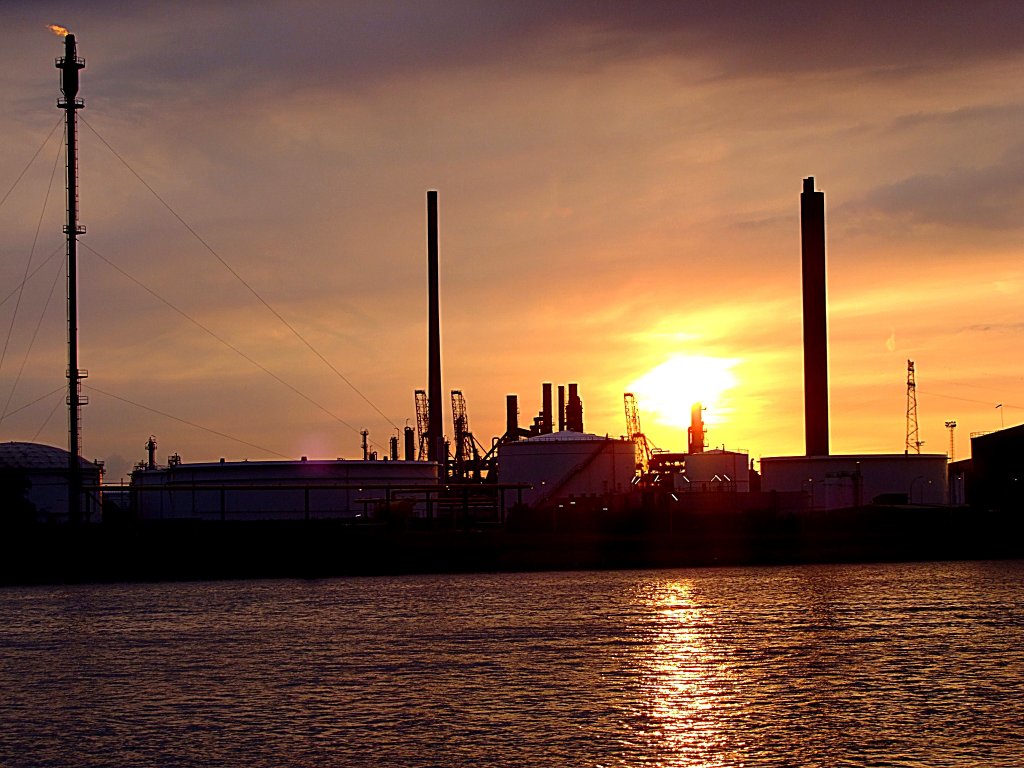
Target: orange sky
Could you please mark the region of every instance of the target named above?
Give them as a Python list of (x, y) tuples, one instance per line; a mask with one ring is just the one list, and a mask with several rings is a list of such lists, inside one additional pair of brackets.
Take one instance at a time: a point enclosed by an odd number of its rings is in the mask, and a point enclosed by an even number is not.
[[(1020, 359), (1024, 178), (1023, 10), (1018, 4), (795, 3), (771, 12), (761, 3), (726, 2), (704, 11), (680, 3), (520, 5), (309, 2), (249, 4), (242, 18), (226, 3), (178, 14), (160, 4), (90, 3), (87, 11), (64, 3), (10, 3), (0, 11), (5, 68), (0, 78), (0, 194), (6, 193), (62, 114), (55, 108), (61, 43), (43, 25), (58, 22), (76, 33), (85, 60), (81, 138), (81, 365), (89, 371), (82, 437), (86, 457), (106, 459), (115, 477), (143, 457), (147, 436), (157, 435), (160, 461), (175, 451), (185, 460), (358, 456), (360, 428), (381, 448), (397, 426), (415, 422), (412, 391), (426, 385), (425, 190), (440, 190), (444, 388), (465, 392), (472, 430), (485, 445), (503, 430), (505, 394), (519, 393), (523, 425), (540, 409), (540, 382), (579, 383), (588, 431), (623, 434), (622, 392), (635, 390), (647, 434), (662, 448), (682, 450), (691, 397), (706, 399), (709, 444), (750, 450), (752, 457), (803, 452), (798, 196), (803, 176), (813, 176), (827, 203), (832, 450), (902, 452), (905, 438), (906, 360), (916, 360), (922, 450), (947, 452), (946, 420), (957, 419), (957, 457), (969, 453), (969, 434), (1023, 421), (1024, 371)], [(0, 372), (0, 399), (8, 402), (0, 438), (65, 445), (63, 291), (55, 258), (0, 308), (6, 347)], [(5, 296), (62, 244), (61, 168), (43, 210), (60, 128), (0, 208), (0, 264)], [(384, 418), (289, 331), (193, 237), (100, 142), (91, 125), (206, 242), (382, 413)], [(184, 318), (190, 316), (288, 384), (284, 385)]]

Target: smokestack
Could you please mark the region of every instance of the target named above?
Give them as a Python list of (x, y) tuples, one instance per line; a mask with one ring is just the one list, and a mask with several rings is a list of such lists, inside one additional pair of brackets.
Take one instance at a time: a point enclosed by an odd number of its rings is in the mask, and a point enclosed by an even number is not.
[(564, 385), (558, 385), (558, 431), (564, 431), (566, 428), (566, 391)]
[(414, 461), (416, 452), (415, 439), (415, 430), (410, 426), (406, 426), (404, 429), (404, 451), (405, 461)]
[(428, 421), (427, 461), (441, 461), (445, 458), (443, 428), (440, 334), (439, 286), (438, 209), (437, 190), (429, 190), (427, 194), (428, 296)]
[(541, 433), (544, 434), (553, 432), (552, 403), (552, 383), (542, 383), (542, 416)]
[(828, 373), (827, 362), (827, 314), (824, 192), (815, 191), (813, 176), (803, 180), (803, 190), (800, 196), (801, 206), (802, 277), (803, 291), (804, 389), (806, 455), (811, 456), (827, 456), (829, 452)]
[(703, 407), (702, 403), (698, 402), (691, 406), (691, 425), (688, 430), (688, 454), (695, 454), (704, 452), (706, 431), (702, 416)]
[(581, 433), (584, 431), (583, 422), (583, 413), (582, 402), (578, 394), (578, 384), (571, 382), (568, 386), (568, 400), (566, 408), (566, 428), (570, 431)]
[(509, 440), (519, 440), (518, 414), (518, 399), (516, 394), (509, 394), (506, 398), (506, 435)]

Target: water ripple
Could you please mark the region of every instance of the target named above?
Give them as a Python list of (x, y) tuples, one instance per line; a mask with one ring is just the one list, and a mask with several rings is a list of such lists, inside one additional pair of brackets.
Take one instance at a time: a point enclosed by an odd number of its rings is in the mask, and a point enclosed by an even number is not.
[(998, 562), (595, 573), (564, 573), (0, 589), (0, 766), (568, 766), (1024, 766), (1024, 562)]

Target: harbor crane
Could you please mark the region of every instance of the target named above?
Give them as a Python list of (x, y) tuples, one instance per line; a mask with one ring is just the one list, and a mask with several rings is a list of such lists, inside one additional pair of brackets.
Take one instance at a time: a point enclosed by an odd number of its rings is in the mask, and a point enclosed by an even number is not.
[(653, 446), (643, 432), (641, 428), (637, 402), (634, 393), (628, 392), (623, 395), (627, 429), (627, 437), (634, 442), (636, 467), (638, 472), (642, 473), (647, 471), (653, 450)]
[(418, 446), (417, 460), (424, 461), (428, 460), (429, 422), (429, 405), (426, 391), (422, 389), (418, 389), (414, 391), (418, 437), (419, 435)]
[(480, 448), (469, 428), (468, 415), (465, 398), (461, 390), (451, 390), (452, 411), (455, 435), (453, 477), (466, 478), (472, 476), (479, 479), (481, 468), (481, 455)]

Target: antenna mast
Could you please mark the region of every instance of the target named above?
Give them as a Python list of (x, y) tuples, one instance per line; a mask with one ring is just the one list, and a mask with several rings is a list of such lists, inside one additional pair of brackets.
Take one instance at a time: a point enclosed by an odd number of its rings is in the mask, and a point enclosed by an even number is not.
[(84, 102), (78, 95), (79, 73), (85, 66), (85, 61), (77, 57), (75, 35), (68, 33), (64, 36), (65, 56), (56, 59), (55, 65), (61, 72), (61, 89), (64, 96), (58, 99), (57, 106), (66, 112), (67, 156), (67, 222), (64, 228), (67, 239), (67, 269), (68, 377), (69, 466), (68, 511), (70, 524), (81, 523), (81, 432), (80, 428), (81, 406), (87, 404), (87, 399), (81, 395), (81, 381), (88, 373), (78, 368), (77, 254), (77, 236), (85, 233), (85, 227), (78, 223), (77, 139), (77, 110), (84, 108)]
[(907, 359), (907, 398), (905, 454), (909, 454), (912, 448), (919, 455), (922, 442), (919, 438), (915, 374), (915, 368), (914, 361)]

